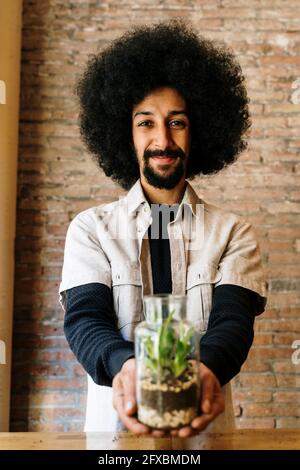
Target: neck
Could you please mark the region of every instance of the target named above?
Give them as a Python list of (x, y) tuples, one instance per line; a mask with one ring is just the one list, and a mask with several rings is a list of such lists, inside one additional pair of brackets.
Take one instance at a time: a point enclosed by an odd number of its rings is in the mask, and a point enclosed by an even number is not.
[(170, 190), (165, 189), (161, 189), (151, 186), (145, 179), (141, 177), (141, 184), (146, 197), (150, 203), (155, 204), (166, 204), (171, 205), (180, 203), (184, 194), (186, 186), (186, 182), (184, 178), (180, 181), (176, 187)]

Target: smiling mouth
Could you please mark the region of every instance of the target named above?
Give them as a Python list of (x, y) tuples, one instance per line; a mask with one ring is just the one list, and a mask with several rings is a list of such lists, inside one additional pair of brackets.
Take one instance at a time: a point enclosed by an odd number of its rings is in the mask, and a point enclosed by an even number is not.
[(177, 160), (178, 157), (168, 156), (155, 156), (150, 158), (160, 163), (164, 163), (166, 164), (171, 163), (176, 160)]

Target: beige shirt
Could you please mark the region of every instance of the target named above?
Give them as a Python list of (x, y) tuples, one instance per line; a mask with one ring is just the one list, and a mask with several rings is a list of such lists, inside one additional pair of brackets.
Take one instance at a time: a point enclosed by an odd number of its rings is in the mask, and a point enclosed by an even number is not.
[[(125, 197), (106, 205), (93, 207), (77, 215), (71, 223), (67, 232), (62, 279), (59, 290), (62, 307), (65, 302), (64, 291), (80, 285), (96, 282), (105, 284), (112, 289), (114, 305), (118, 320), (118, 327), (125, 340), (133, 340), (135, 326), (144, 319), (142, 297), (153, 292), (150, 252), (148, 238), (148, 229), (152, 221), (151, 210), (138, 180)], [(168, 232), (170, 243), (172, 283), (172, 294), (186, 294), (188, 301), (187, 317), (202, 335), (206, 331), (212, 303), (213, 288), (223, 284), (232, 284), (253, 290), (266, 298), (266, 284), (258, 245), (250, 224), (233, 214), (201, 200), (188, 182), (174, 222), (168, 223)], [(112, 407), (111, 398), (111, 388), (97, 385), (89, 378), (88, 387), (86, 431), (112, 431), (117, 429), (117, 416)], [(213, 424), (215, 430), (233, 427), (233, 418), (230, 387), (226, 385), (223, 389), (226, 401), (226, 410)]]

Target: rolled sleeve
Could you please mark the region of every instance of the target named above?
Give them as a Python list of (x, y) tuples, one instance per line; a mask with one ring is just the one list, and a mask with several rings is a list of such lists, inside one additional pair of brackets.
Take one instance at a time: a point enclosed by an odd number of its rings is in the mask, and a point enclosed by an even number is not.
[(234, 227), (229, 241), (219, 263), (219, 270), (222, 276), (216, 287), (223, 284), (231, 284), (246, 288), (256, 292), (265, 299), (265, 305), (267, 298), (267, 285), (263, 268), (259, 246), (254, 232), (250, 223), (244, 222)]
[(103, 250), (99, 239), (96, 232), (96, 222), (90, 210), (77, 215), (73, 220), (69, 226), (66, 237), (64, 256), (64, 260), (62, 272), (62, 279), (59, 287), (60, 301), (63, 308), (65, 308), (65, 300), (64, 291), (80, 285), (92, 283), (100, 283), (111, 287), (111, 270), (109, 261)]

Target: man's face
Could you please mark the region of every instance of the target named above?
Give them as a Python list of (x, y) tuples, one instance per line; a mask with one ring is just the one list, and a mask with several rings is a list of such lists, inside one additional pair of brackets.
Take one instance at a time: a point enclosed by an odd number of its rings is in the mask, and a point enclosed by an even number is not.
[(145, 179), (150, 184), (155, 187), (163, 189), (172, 189), (185, 177), (187, 161), (189, 155), (190, 145), (190, 128), (185, 101), (175, 89), (165, 87), (156, 90), (151, 93), (133, 109), (132, 116), (133, 142), (140, 169), (141, 181)]

